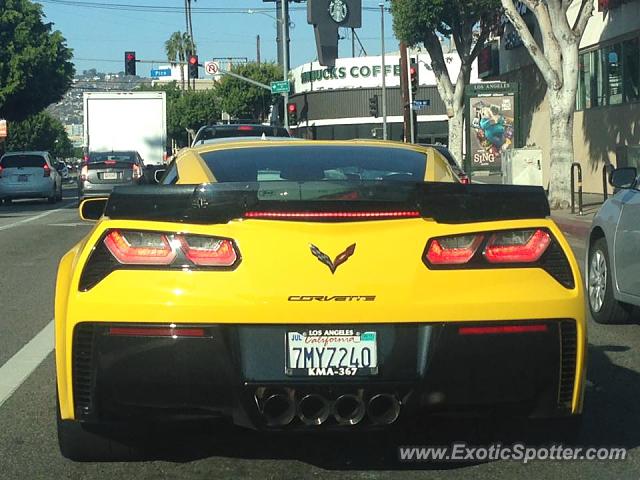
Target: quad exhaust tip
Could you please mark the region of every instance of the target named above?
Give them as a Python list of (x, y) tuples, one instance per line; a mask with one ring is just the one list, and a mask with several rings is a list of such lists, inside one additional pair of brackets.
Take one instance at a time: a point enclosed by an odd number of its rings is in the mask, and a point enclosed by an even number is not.
[(264, 393), (262, 407), (262, 412), (268, 426), (282, 426), (287, 425), (294, 419), (296, 411), (295, 404), (292, 397), (292, 394), (286, 390), (281, 391), (265, 391)]
[(365, 405), (361, 397), (351, 394), (346, 394), (338, 397), (334, 402), (333, 413), (336, 422), (341, 425), (356, 425), (364, 418), (366, 411)]
[(306, 394), (298, 402), (297, 408), (298, 418), (306, 425), (321, 425), (328, 417), (330, 413), (330, 405), (326, 398), (317, 394)]
[(400, 411), (400, 403), (395, 395), (387, 394), (377, 394), (371, 397), (367, 405), (367, 412), (370, 419), (374, 424), (383, 425), (388, 425), (394, 423), (398, 418)]

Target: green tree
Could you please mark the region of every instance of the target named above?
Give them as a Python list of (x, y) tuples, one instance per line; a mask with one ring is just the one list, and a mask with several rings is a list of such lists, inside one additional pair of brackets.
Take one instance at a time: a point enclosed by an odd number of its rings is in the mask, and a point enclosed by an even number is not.
[(52, 30), (52, 24), (43, 22), (42, 7), (27, 0), (2, 0), (0, 10), (0, 116), (9, 120), (21, 120), (44, 109), (48, 105), (61, 99), (70, 86), (75, 70), (71, 62), (72, 52), (66, 45), (66, 41), (60, 32)]
[[(260, 121), (265, 121), (268, 116), (271, 104), (274, 99), (270, 91), (230, 76), (224, 76), (215, 88), (222, 110), (235, 118)], [(282, 72), (278, 66), (272, 63), (252, 63), (234, 66), (231, 71), (237, 74), (268, 85), (273, 81), (282, 80)]]
[(187, 146), (189, 142), (187, 130), (197, 131), (202, 126), (220, 120), (220, 108), (218, 103), (218, 99), (214, 90), (205, 90), (201, 91), (190, 91), (181, 96), (174, 101), (168, 103), (167, 108), (168, 124), (168, 135), (176, 141), (179, 146)]
[(182, 33), (176, 30), (165, 43), (165, 50), (168, 61), (172, 64), (178, 64), (180, 68), (180, 73), (182, 89), (183, 91), (185, 88), (184, 68), (187, 57), (191, 54), (195, 52), (195, 45), (192, 39), (187, 33)]
[[(500, 0), (396, 0), (391, 3), (394, 30), (398, 38), (410, 45), (423, 45), (429, 54), (432, 69), (435, 75), (438, 91), (445, 104), (449, 121), (449, 149), (458, 161), (462, 161), (462, 149), (464, 121), (464, 88), (469, 84), (472, 65), (492, 29), (500, 7)], [(456, 52), (460, 59), (461, 68), (455, 81), (451, 78), (444, 55), (441, 40), (441, 36), (451, 36), (455, 44)]]
[(54, 157), (69, 157), (73, 155), (73, 147), (61, 122), (53, 117), (47, 111), (43, 111), (18, 122), (10, 123), (9, 128), (9, 134), (7, 138), (5, 147), (6, 151), (22, 151), (26, 150), (45, 151), (49, 151)]

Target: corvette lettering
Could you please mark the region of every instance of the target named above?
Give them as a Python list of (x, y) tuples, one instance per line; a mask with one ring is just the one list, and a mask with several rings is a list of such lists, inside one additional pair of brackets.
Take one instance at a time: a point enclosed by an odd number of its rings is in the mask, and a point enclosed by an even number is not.
[(288, 301), (293, 302), (312, 302), (316, 301), (325, 302), (360, 302), (358, 301), (370, 302), (375, 301), (376, 297), (375, 295), (362, 295), (340, 296), (328, 296), (306, 295), (294, 295), (288, 297)]

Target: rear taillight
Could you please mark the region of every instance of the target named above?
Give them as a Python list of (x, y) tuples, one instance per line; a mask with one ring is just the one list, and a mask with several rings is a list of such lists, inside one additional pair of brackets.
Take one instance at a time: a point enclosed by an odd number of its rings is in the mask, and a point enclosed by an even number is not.
[(540, 229), (533, 229), (531, 230), (524, 230), (500, 232), (494, 233), (489, 239), (483, 253), (486, 260), (491, 263), (532, 263), (538, 261), (547, 249), (551, 241), (550, 234)]
[(196, 265), (203, 266), (213, 266), (228, 267), (234, 265), (237, 259), (237, 255), (233, 244), (230, 240), (204, 236), (190, 235), (181, 235), (180, 238), (182, 249), (189, 260)]
[(135, 164), (132, 164), (132, 173), (133, 179), (137, 179), (141, 178), (142, 174), (142, 172), (139, 166)]
[(112, 166), (117, 164), (117, 161), (115, 160), (105, 160), (104, 163), (105, 165)]
[(197, 266), (218, 267), (231, 267), (237, 262), (238, 256), (234, 243), (228, 239), (201, 235), (175, 234), (145, 231), (111, 230), (106, 235), (103, 242), (105, 246), (112, 255), (120, 264), (131, 265), (170, 265), (178, 262), (182, 266), (188, 266), (176, 259), (180, 253), (192, 264)]
[(425, 250), (424, 259), (426, 264), (433, 267), (444, 266), (464, 266), (471, 263), (471, 266), (487, 266), (491, 264), (534, 264), (539, 261), (552, 242), (550, 233), (542, 229), (519, 229), (493, 232), (485, 232), (433, 238), (429, 241)]
[(80, 176), (79, 176), (81, 181), (86, 181), (88, 176), (88, 167), (87, 165), (83, 165), (80, 172)]
[(48, 164), (45, 163), (43, 167), (43, 176), (46, 177), (50, 177), (51, 173), (51, 170)]
[(85, 154), (83, 157), (83, 163), (86, 164), (89, 162), (89, 156)]
[(3, 168), (0, 164), (0, 178), (2, 178), (3, 170)]
[(433, 265), (455, 265), (464, 264), (470, 261), (473, 257), (484, 239), (484, 235), (469, 235), (446, 237), (442, 237), (437, 239), (433, 239), (430, 243), (425, 256), (428, 262)]
[(467, 184), (465, 185), (471, 184), (470, 179), (467, 177), (465, 176), (461, 176), (459, 180), (461, 184)]
[(170, 265), (176, 257), (176, 253), (165, 234), (152, 232), (127, 231), (111, 230), (104, 239), (104, 244), (117, 261), (122, 264), (151, 265)]

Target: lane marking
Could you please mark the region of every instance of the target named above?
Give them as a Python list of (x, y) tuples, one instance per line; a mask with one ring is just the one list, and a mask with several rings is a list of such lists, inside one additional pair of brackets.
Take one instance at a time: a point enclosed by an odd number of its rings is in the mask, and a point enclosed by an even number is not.
[(92, 226), (88, 223), (80, 222), (74, 222), (70, 223), (55, 223), (49, 224), (46, 226), (63, 227), (69, 227), (88, 226)]
[(37, 215), (26, 218), (6, 225), (0, 226), (0, 231), (9, 229), (30, 222), (34, 221), (56, 212), (63, 211), (67, 207), (73, 204), (73, 202), (69, 202), (58, 209), (50, 210), (46, 211)]
[(53, 350), (54, 346), (54, 322), (52, 319), (43, 329), (6, 362), (0, 369), (0, 408), (32, 373)]

